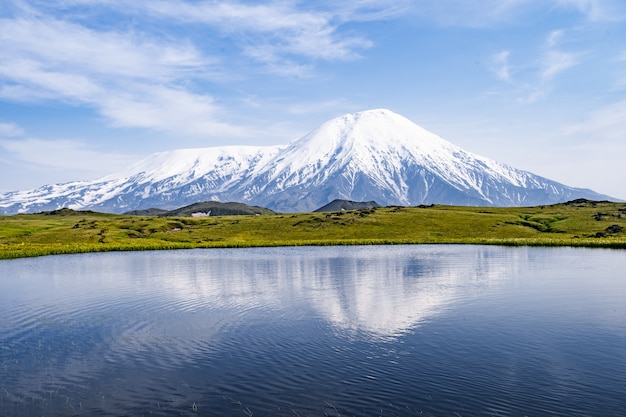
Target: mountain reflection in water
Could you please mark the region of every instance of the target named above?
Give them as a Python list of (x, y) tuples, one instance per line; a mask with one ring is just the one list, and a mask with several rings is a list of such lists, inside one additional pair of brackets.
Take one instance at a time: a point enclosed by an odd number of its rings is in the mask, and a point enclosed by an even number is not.
[[(144, 258), (143, 270), (149, 271), (139, 284), (151, 286), (170, 299), (176, 309), (192, 309), (206, 306), (243, 311), (248, 309), (281, 310), (292, 308), (311, 311), (326, 320), (342, 334), (353, 332), (368, 332), (373, 336), (384, 337), (398, 335), (446, 309), (455, 299), (457, 293), (494, 284), (511, 268), (511, 260), (509, 256), (506, 265), (496, 262), (485, 252), (451, 253), (447, 247), (435, 248), (412, 247), (408, 257), (406, 251), (382, 251), (374, 247), (351, 247), (320, 251), (318, 247), (312, 250), (287, 248), (250, 251), (243, 256), (235, 250), (207, 252), (201, 257), (192, 252), (172, 252), (164, 260), (158, 254)], [(513, 256), (525, 256), (524, 250), (517, 250)], [(129, 267), (137, 268), (135, 259)]]

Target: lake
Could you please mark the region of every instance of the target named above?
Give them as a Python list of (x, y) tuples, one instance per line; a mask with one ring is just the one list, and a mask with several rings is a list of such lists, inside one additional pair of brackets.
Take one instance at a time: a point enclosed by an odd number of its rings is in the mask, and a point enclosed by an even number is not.
[(626, 408), (626, 251), (564, 248), (520, 248), (450, 245), (322, 247), (192, 250), (71, 255), (0, 261), (0, 416), (526, 416), (625, 416)]

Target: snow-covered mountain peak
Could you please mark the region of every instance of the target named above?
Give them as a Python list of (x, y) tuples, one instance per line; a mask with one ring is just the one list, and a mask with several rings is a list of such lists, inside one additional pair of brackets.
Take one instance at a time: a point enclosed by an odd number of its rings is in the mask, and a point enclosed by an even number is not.
[(340, 116), (322, 124), (311, 132), (285, 146), (260, 147), (250, 146), (230, 146), (195, 149), (182, 149), (154, 154), (120, 172), (92, 181), (79, 181), (0, 195), (0, 215), (58, 209), (63, 207), (113, 212), (120, 212), (156, 207), (170, 209), (205, 200), (234, 201), (267, 207), (281, 212), (312, 211), (336, 199), (359, 201), (375, 201), (382, 205), (414, 205), (435, 203), (461, 205), (541, 205), (581, 198), (600, 200), (611, 198), (591, 191), (569, 187), (468, 152), (428, 131), (402, 116), (386, 109), (376, 109)]
[[(306, 135), (290, 143), (287, 152), (292, 158), (297, 158), (303, 166), (312, 165), (324, 165), (331, 161), (344, 161), (370, 153), (389, 153), (402, 148), (414, 148), (419, 145), (425, 149), (436, 147), (437, 137), (433, 135), (401, 116), (389, 110), (383, 109), (377, 109), (344, 115), (330, 120), (322, 124)], [(416, 135), (421, 139), (415, 144)]]
[(404, 117), (387, 109), (376, 109), (346, 115), (335, 118), (321, 125), (307, 135), (293, 142), (291, 146), (309, 149), (318, 153), (322, 151), (336, 153), (336, 151), (369, 150), (373, 152), (382, 152), (402, 149), (411, 153), (425, 155), (446, 154), (459, 151), (458, 147), (421, 127)]
[(220, 147), (180, 149), (155, 153), (129, 167), (123, 171), (106, 176), (101, 180), (109, 180), (131, 178), (139, 176), (146, 180), (159, 181), (178, 176), (183, 173), (188, 177), (199, 177), (213, 170), (240, 167), (247, 167), (251, 160), (267, 158), (276, 154), (280, 147), (240, 146), (224, 146)]

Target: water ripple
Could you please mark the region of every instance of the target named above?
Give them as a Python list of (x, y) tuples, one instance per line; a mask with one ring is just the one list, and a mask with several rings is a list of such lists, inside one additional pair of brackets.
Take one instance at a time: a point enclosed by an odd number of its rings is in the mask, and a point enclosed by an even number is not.
[(224, 415), (253, 416), (360, 415), (408, 416), (413, 415), (507, 416), (523, 415), (621, 415), (625, 409), (626, 363), (623, 348), (626, 344), (626, 288), (620, 273), (626, 266), (626, 257), (620, 252), (437, 246), (436, 247), (301, 248), (113, 254), (45, 258), (0, 264), (0, 416)]

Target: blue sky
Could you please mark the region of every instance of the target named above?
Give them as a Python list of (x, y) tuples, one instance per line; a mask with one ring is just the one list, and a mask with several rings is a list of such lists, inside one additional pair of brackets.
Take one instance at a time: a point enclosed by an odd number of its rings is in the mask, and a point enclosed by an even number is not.
[(626, 155), (626, 2), (620, 0), (356, 0), (350, 1), (136, 0), (5, 0), (0, 5), (0, 192), (32, 188), (52, 183), (92, 179), (118, 170), (154, 152), (173, 149), (227, 145), (269, 145), (289, 143), (334, 116), (374, 108), (389, 108), (465, 149), (572, 186), (589, 188), (626, 200), (626, 183), (622, 169)]

